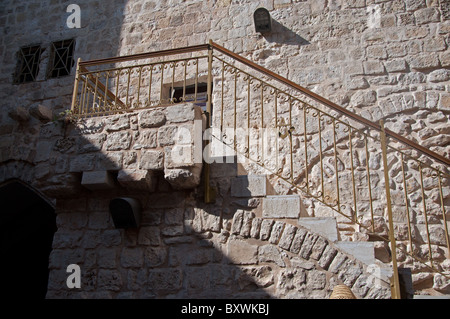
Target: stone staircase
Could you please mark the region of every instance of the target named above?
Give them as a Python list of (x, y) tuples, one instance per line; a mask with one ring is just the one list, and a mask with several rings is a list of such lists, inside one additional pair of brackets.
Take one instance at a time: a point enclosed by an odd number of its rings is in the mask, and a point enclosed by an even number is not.
[[(340, 238), (336, 217), (302, 217), (307, 215), (303, 203), (302, 197), (296, 194), (290, 195), (280, 195), (276, 194), (266, 175), (262, 174), (248, 174), (242, 167), (238, 168), (239, 164), (230, 160), (228, 162), (224, 160), (221, 164), (213, 164), (212, 174), (212, 178), (225, 175), (230, 178), (230, 194), (233, 199), (232, 203), (244, 208), (254, 211), (256, 216), (266, 219), (276, 220), (306, 229), (310, 232), (318, 235), (331, 243), (344, 254), (364, 264), (367, 268), (376, 277), (383, 282), (383, 286), (389, 286), (390, 278), (392, 275), (392, 270), (389, 264), (385, 264), (375, 258), (375, 248), (373, 242), (356, 241), (342, 241)], [(215, 171), (216, 167), (220, 172)]]

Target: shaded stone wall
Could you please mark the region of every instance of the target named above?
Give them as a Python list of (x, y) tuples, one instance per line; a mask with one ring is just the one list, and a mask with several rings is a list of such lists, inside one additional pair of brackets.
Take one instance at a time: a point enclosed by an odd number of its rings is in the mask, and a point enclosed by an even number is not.
[[(46, 78), (51, 42), (75, 38), (75, 57), (85, 60), (152, 51), (205, 43), (210, 39), (373, 121), (384, 119), (387, 127), (448, 157), (449, 83), (450, 56), (449, 51), (450, 18), (448, 0), (347, 1), (231, 1), (152, 1), (132, 0), (106, 5), (100, 1), (80, 0), (81, 29), (68, 29), (66, 8), (73, 1), (3, 1), (0, 7), (0, 107), (0, 182), (17, 179), (28, 183), (56, 202), (59, 222), (51, 263), (52, 271), (48, 297), (79, 296), (93, 297), (180, 296), (190, 293), (201, 297), (199, 283), (195, 280), (204, 269), (210, 276), (209, 284), (260, 296), (303, 297), (302, 293), (293, 296), (292, 291), (301, 286), (306, 295), (326, 297), (334, 283), (333, 274), (314, 262), (298, 261), (291, 251), (273, 243), (268, 244), (244, 232), (232, 234), (233, 216), (238, 205), (224, 195), (210, 211), (207, 220), (220, 217), (220, 222), (201, 230), (200, 240), (184, 222), (204, 215), (195, 209), (202, 202), (191, 199), (200, 189), (186, 192), (174, 191), (186, 182), (179, 179), (184, 173), (167, 161), (175, 127), (185, 125), (169, 119), (170, 115), (163, 110), (166, 123), (157, 122), (163, 117), (155, 111), (85, 121), (78, 131), (67, 134), (66, 128), (49, 122), (60, 112), (69, 108), (73, 86), (73, 75), (57, 79)], [(141, 231), (114, 230), (107, 213), (107, 204), (112, 195), (137, 195), (144, 203), (146, 220)], [(19, 48), (40, 43), (44, 49), (36, 82), (12, 85)], [(89, 292), (75, 293), (64, 289), (65, 264), (79, 262), (91, 282), (82, 282)], [(101, 190), (94, 196), (83, 184), (83, 172), (103, 171), (114, 183), (114, 188)], [(256, 34), (251, 16), (258, 6), (266, 7), (273, 17), (273, 32), (265, 35)], [(194, 254), (200, 246), (199, 261), (177, 260), (172, 257), (187, 244)], [(234, 245), (250, 251), (251, 260), (221, 253)], [(282, 286), (292, 278), (289, 272), (298, 274), (299, 281), (288, 288)], [(228, 192), (226, 179), (216, 182), (219, 191)], [(418, 269), (417, 282), (433, 280)], [(227, 279), (241, 278), (238, 286), (229, 286)], [(214, 266), (226, 273), (217, 279)], [(221, 242), (222, 249), (211, 248), (216, 242)], [(158, 284), (162, 289), (148, 289), (149, 285)], [(256, 205), (258, 199), (248, 201), (245, 205)], [(372, 291), (359, 296), (379, 296)], [(84, 184), (92, 188), (94, 183), (88, 179)], [(166, 203), (154, 208), (152, 201)], [(133, 285), (141, 280), (147, 283), (139, 287)], [(150, 124), (146, 124), (142, 114), (147, 114)], [(197, 166), (191, 165), (196, 175), (200, 174)], [(150, 190), (159, 195), (142, 194)], [(178, 200), (189, 203), (178, 206)], [(284, 222), (279, 228), (288, 229)]]
[[(244, 210), (235, 204), (223, 209), (216, 204), (205, 205), (197, 191), (175, 191), (160, 181), (154, 193), (133, 192), (129, 194), (123, 190), (117, 189), (103, 193), (90, 194), (74, 199), (58, 199), (57, 212), (58, 231), (55, 236), (50, 261), (51, 270), (47, 298), (328, 298), (334, 286), (343, 283), (349, 286), (359, 298), (390, 298), (389, 284), (380, 277), (380, 268), (370, 268), (338, 249), (332, 242), (299, 226), (292, 225), (296, 220), (276, 220), (269, 218), (262, 218), (257, 209), (248, 207)], [(108, 204), (111, 197), (128, 195), (138, 199), (143, 205), (141, 226), (137, 229), (115, 229), (108, 210)], [(81, 267), (81, 289), (68, 289), (66, 285), (67, 276), (66, 267), (73, 262)], [(237, 200), (230, 196), (230, 176), (213, 179), (225, 195), (220, 197), (225, 201)]]

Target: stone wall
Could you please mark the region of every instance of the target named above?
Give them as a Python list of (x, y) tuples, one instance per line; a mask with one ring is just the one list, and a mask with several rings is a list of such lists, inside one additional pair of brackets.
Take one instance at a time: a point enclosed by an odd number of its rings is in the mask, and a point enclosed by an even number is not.
[[(86, 60), (208, 43), (210, 39), (370, 120), (384, 119), (388, 128), (447, 157), (450, 153), (448, 145), (450, 104), (449, 3), (443, 0), (282, 1), (278, 0), (248, 1), (219, 0), (215, 1), (153, 1), (131, 0), (105, 5), (100, 1), (82, 0), (75, 2), (81, 7), (81, 28), (68, 28), (66, 7), (74, 1), (8, 1), (0, 4), (0, 107), (0, 182), (19, 179), (29, 184), (56, 203), (59, 222), (51, 263), (52, 271), (48, 297), (111, 297), (202, 296), (197, 278), (204, 271), (209, 274), (211, 287), (227, 287), (225, 292), (240, 291), (243, 296), (326, 297), (339, 275), (322, 267), (320, 263), (296, 256), (287, 245), (255, 238), (252, 232), (232, 230), (241, 215), (236, 213), (238, 205), (257, 206), (258, 199), (231, 199), (227, 197), (229, 180), (220, 176), (214, 183), (222, 194), (206, 219), (212, 226), (191, 225), (188, 221), (205, 217), (199, 200), (190, 198), (203, 190), (182, 192), (176, 189), (199, 185), (200, 168), (190, 151), (186, 165), (173, 165), (174, 128), (185, 127), (191, 134), (199, 115), (192, 110), (182, 122), (167, 108), (84, 121), (75, 129), (51, 121), (70, 106), (73, 84), (74, 66), (70, 76), (54, 79), (46, 77), (51, 42), (75, 38), (75, 58)], [(114, 230), (107, 213), (107, 204), (110, 198), (106, 193), (113, 195), (136, 195), (144, 202), (144, 226), (138, 231)], [(18, 85), (12, 84), (20, 47), (41, 44), (43, 51), (36, 81)], [(68, 263), (80, 263), (85, 272), (83, 285), (89, 288), (82, 293), (60, 289), (66, 275), (64, 267)], [(262, 35), (255, 32), (251, 13), (259, 6), (267, 8), (273, 19), (273, 33)], [(228, 250), (233, 245), (252, 253), (238, 261)], [(175, 257), (184, 246), (193, 251), (192, 257)], [(373, 291), (355, 292), (362, 297), (387, 296)], [(246, 219), (256, 223), (262, 211), (254, 211), (254, 217), (246, 211)], [(309, 204), (309, 214), (320, 215), (320, 207)], [(182, 151), (193, 140), (176, 140)], [(277, 223), (279, 229), (294, 231), (289, 223)], [(196, 176), (194, 184), (186, 184), (189, 173)], [(155, 283), (161, 286), (161, 291), (147, 288)], [(273, 185), (282, 194), (286, 186)], [(300, 281), (284, 287), (294, 277)], [(159, 195), (143, 195), (150, 190)], [(223, 273), (223, 277), (217, 278), (217, 269)], [(232, 285), (226, 279), (239, 279)]]
[[(176, 192), (159, 184), (154, 193), (132, 192), (132, 196), (143, 204), (141, 226), (137, 229), (115, 229), (108, 210), (109, 199), (115, 196), (123, 196), (124, 192), (117, 189), (109, 191), (107, 195), (91, 194), (74, 199), (58, 199), (57, 212), (58, 231), (55, 235), (50, 261), (50, 272), (48, 298), (301, 298), (328, 298), (334, 286), (343, 283), (350, 287), (358, 298), (390, 298), (389, 284), (381, 279), (376, 267), (372, 269), (343, 252), (327, 239), (293, 224), (296, 220), (263, 218), (257, 204), (242, 209), (242, 198), (230, 197), (232, 175), (213, 178), (214, 185), (220, 186), (222, 204), (204, 204), (200, 195), (195, 191)], [(69, 289), (66, 285), (67, 274), (66, 266), (75, 263), (81, 267), (81, 289)], [(253, 203), (258, 203), (262, 198), (253, 196)]]

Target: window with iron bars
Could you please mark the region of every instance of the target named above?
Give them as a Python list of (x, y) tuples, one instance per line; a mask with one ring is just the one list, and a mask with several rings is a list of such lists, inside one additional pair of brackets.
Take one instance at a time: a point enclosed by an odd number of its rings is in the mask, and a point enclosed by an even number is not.
[(69, 40), (65, 40), (52, 43), (51, 48), (51, 53), (49, 66), (47, 76), (49, 78), (57, 78), (63, 76), (70, 75), (72, 68), (74, 64), (74, 60), (73, 56), (75, 43), (74, 38)]
[(35, 45), (37, 46), (22, 47), (18, 53), (18, 62), (15, 75), (14, 76), (14, 83), (17, 84), (25, 83), (35, 81), (39, 72), (39, 64), (41, 56), (43, 50), (40, 45)]

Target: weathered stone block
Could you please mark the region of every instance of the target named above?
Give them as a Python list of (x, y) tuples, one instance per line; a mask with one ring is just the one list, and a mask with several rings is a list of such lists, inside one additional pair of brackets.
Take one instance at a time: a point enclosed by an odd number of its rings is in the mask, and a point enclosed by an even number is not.
[(147, 282), (149, 291), (150, 290), (163, 291), (167, 293), (172, 293), (177, 291), (181, 288), (182, 284), (182, 274), (181, 270), (177, 269), (152, 269), (149, 273), (148, 282)]
[(131, 144), (131, 134), (128, 132), (115, 132), (107, 135), (106, 144), (106, 150), (109, 151), (128, 150)]
[(289, 250), (297, 230), (297, 227), (294, 226), (290, 224), (286, 224), (285, 228), (281, 237), (278, 246), (286, 250)]
[(263, 175), (244, 175), (242, 176), (237, 176), (231, 180), (231, 195), (235, 197), (245, 197), (266, 196), (266, 177)]
[(263, 218), (297, 218), (300, 216), (301, 206), (301, 199), (299, 195), (277, 195), (275, 196), (268, 196), (263, 199), (263, 212), (262, 214)]
[(343, 251), (368, 265), (375, 263), (375, 251), (373, 242), (358, 242), (342, 241), (336, 243), (336, 246)]
[(164, 168), (164, 176), (165, 180), (169, 182), (174, 189), (191, 189), (197, 187), (200, 183), (201, 178), (202, 164), (197, 164), (199, 165), (189, 167), (179, 168)]
[(88, 172), (83, 172), (82, 178), (81, 185), (91, 190), (103, 190), (110, 189), (114, 188), (114, 180), (111, 175), (108, 171), (90, 171)]
[(258, 246), (250, 244), (248, 241), (239, 239), (232, 236), (229, 240), (227, 245), (226, 252), (226, 256), (229, 258), (229, 262), (235, 264), (256, 264), (258, 260)]
[(260, 231), (260, 239), (263, 240), (268, 240), (270, 236), (272, 228), (273, 223), (274, 225), (274, 220), (270, 219), (266, 219), (262, 221)]
[(135, 140), (134, 144), (132, 148), (137, 150), (142, 149), (156, 148), (157, 146), (157, 135), (158, 131), (155, 129), (145, 129), (134, 133), (135, 135)]
[(254, 219), (255, 215), (253, 212), (245, 211), (243, 215), (243, 219), (242, 226), (240, 232), (241, 236), (245, 237), (249, 237), (250, 235), (252, 224), (252, 220)]
[(190, 121), (192, 121), (197, 118), (200, 118), (200, 112), (199, 108), (194, 106), (194, 104), (188, 103), (184, 104), (180, 104), (172, 106), (166, 108), (166, 115), (167, 121), (174, 123)]
[(338, 240), (338, 234), (337, 223), (336, 218), (332, 217), (302, 217), (298, 219), (298, 224), (306, 228), (311, 230), (311, 231), (319, 234), (334, 242)]
[(295, 235), (293, 239), (290, 247), (290, 251), (294, 253), (299, 253), (305, 237), (307, 233), (307, 231), (306, 230), (302, 228), (298, 228)]
[(153, 110), (145, 110), (141, 112), (139, 112), (138, 117), (138, 121), (141, 128), (147, 128), (158, 127), (164, 124), (166, 120), (166, 118), (164, 112), (160, 109), (157, 109)]
[(128, 115), (124, 114), (126, 115), (118, 115), (112, 116), (107, 118), (105, 125), (105, 127), (106, 131), (110, 132), (114, 132), (122, 130), (129, 129), (130, 127), (130, 123)]
[(285, 225), (285, 223), (280, 221), (276, 221), (273, 226), (272, 229), (271, 234), (269, 238), (269, 242), (273, 244), (278, 244), (279, 241)]
[(244, 211), (242, 210), (238, 210), (233, 216), (232, 224), (231, 229), (231, 233), (236, 235), (240, 233), (243, 221)]
[(141, 190), (154, 191), (156, 186), (157, 179), (154, 176), (152, 172), (147, 170), (129, 169), (125, 169), (119, 171), (117, 179), (120, 185), (126, 188), (136, 190)]
[(333, 260), (329, 266), (328, 270), (333, 273), (337, 275), (346, 261), (348, 259), (346, 255), (338, 251), (336, 255)]
[(126, 268), (131, 267), (142, 267), (143, 265), (143, 250), (139, 247), (125, 247), (122, 249), (121, 256), (121, 263), (122, 267)]
[(299, 255), (304, 259), (309, 259), (312, 252), (312, 249), (315, 243), (319, 236), (315, 234), (311, 233), (308, 233), (304, 239), (302, 246), (300, 250)]
[(164, 159), (164, 153), (161, 151), (154, 150), (150, 151), (142, 151), (141, 156), (139, 168), (142, 169), (157, 170), (161, 170), (163, 169)]
[(437, 68), (439, 65), (439, 60), (437, 55), (433, 53), (423, 53), (425, 54), (416, 55), (410, 58), (409, 63), (409, 64), (412, 69), (419, 70), (427, 69), (432, 68)]

